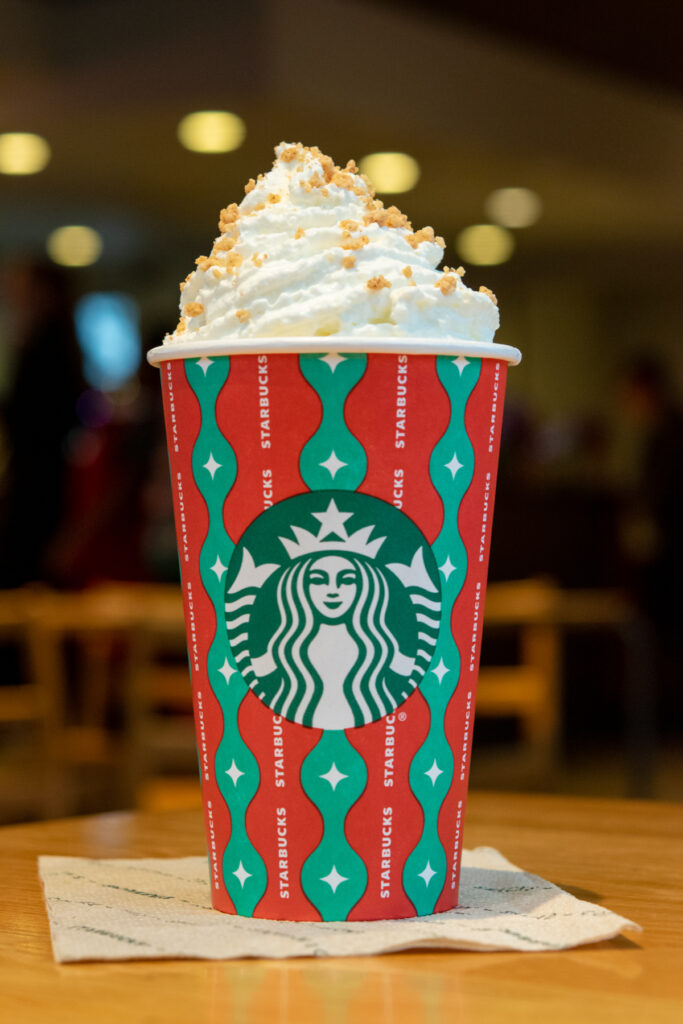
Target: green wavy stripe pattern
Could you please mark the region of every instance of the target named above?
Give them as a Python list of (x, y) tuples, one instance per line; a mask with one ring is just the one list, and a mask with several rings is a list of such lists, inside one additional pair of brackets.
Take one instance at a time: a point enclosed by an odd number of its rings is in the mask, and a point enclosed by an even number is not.
[(299, 363), (302, 374), (319, 396), (322, 406), (322, 419), (317, 431), (305, 445), (300, 458), (300, 473), (309, 490), (335, 488), (354, 491), (361, 484), (367, 470), (367, 460), (364, 448), (348, 429), (344, 417), (344, 406), (348, 396), (365, 372), (367, 356), (355, 353), (344, 356), (333, 354), (324, 355), (308, 354), (299, 356)]
[[(344, 731), (326, 731), (304, 761), (301, 771), (302, 785), (323, 818), (324, 832), (320, 844), (308, 857), (302, 870), (302, 884), (305, 894), (325, 920), (344, 920), (367, 886), (367, 871), (361, 859), (348, 842), (345, 832), (345, 816), (366, 787), (367, 773), (365, 763), (349, 742)], [(322, 356), (313, 354), (301, 355), (299, 361), (302, 374), (319, 396), (322, 407), (322, 418), (318, 429), (305, 446), (300, 457), (300, 473), (307, 487), (312, 491), (333, 488), (356, 490), (367, 472), (367, 458), (364, 448), (348, 429), (344, 417), (344, 407), (349, 394), (365, 373), (367, 358), (364, 354), (337, 355), (332, 353)], [(335, 783), (338, 772), (344, 776)]]
[(448, 395), (451, 407), (450, 420), (446, 432), (434, 448), (430, 461), (430, 476), (444, 506), (443, 527), (432, 547), (441, 575), (442, 591), (442, 610), (439, 637), (430, 668), (421, 684), (421, 691), (430, 708), (430, 725), (428, 735), (412, 761), (409, 775), (411, 788), (423, 810), (424, 822), (421, 838), (407, 860), (403, 872), (403, 887), (419, 915), (431, 914), (446, 881), (447, 856), (438, 834), (438, 815), (453, 778), (454, 765), (453, 756), (445, 736), (444, 721), (446, 709), (458, 683), (461, 661), (451, 630), (452, 607), (465, 581), (467, 566), (466, 551), (458, 529), (458, 514), (461, 501), (472, 480), (474, 465), (474, 452), (466, 432), (464, 419), (466, 403), (478, 380), (481, 370), (481, 360), (468, 360), (439, 356), (436, 361), (438, 376)]
[(209, 527), (200, 555), (200, 573), (203, 586), (215, 609), (217, 630), (206, 660), (209, 682), (222, 710), (224, 731), (214, 759), (217, 784), (230, 812), (231, 836), (221, 858), (224, 883), (238, 914), (251, 916), (266, 887), (267, 875), (264, 862), (248, 838), (245, 825), (246, 811), (259, 786), (260, 775), (255, 757), (240, 735), (237, 723), (238, 710), (248, 688), (237, 668), (230, 649), (225, 623), (224, 577), (234, 545), (225, 531), (222, 506), (236, 479), (237, 465), (233, 450), (218, 428), (215, 416), (216, 398), (228, 379), (230, 369), (230, 357), (185, 361), (186, 378), (199, 402), (201, 410), (201, 427), (193, 450), (192, 461), (194, 479), (208, 509)]
[(304, 761), (301, 771), (302, 786), (311, 800), (319, 810), (323, 819), (324, 830), (321, 842), (306, 860), (302, 870), (302, 886), (307, 897), (318, 910), (325, 921), (345, 920), (349, 912), (362, 896), (367, 884), (367, 870), (361, 858), (348, 843), (345, 833), (345, 821), (347, 813), (363, 792), (367, 779), (367, 769), (362, 757), (349, 743), (343, 731), (324, 731), (320, 740)]

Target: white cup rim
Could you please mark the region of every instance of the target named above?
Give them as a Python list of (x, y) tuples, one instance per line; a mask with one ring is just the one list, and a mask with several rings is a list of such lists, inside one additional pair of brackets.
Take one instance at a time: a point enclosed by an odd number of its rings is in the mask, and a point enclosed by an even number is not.
[(297, 337), (256, 337), (214, 341), (165, 344), (151, 349), (147, 354), (148, 361), (153, 365), (159, 365), (169, 360), (199, 358), (229, 355), (289, 354), (366, 353), (457, 356), (503, 360), (513, 366), (520, 363), (522, 356), (518, 348), (493, 342), (487, 343), (450, 338), (379, 337), (367, 338), (352, 336), (329, 335), (305, 338)]

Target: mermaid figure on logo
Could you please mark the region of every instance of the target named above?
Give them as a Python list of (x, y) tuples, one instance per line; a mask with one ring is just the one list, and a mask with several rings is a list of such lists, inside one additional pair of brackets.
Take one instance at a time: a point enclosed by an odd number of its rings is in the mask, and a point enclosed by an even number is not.
[[(402, 652), (400, 642), (387, 620), (393, 590), (412, 568), (404, 565), (386, 565), (397, 578), (391, 582), (383, 566), (375, 561), (385, 538), (369, 539), (374, 527), (369, 525), (349, 534), (343, 524), (353, 513), (340, 513), (332, 499), (325, 513), (313, 513), (322, 523), (317, 535), (297, 526), (291, 527), (296, 539), (279, 538), (291, 560), (283, 567), (272, 564), (257, 566), (245, 550), (240, 571), (226, 597), (242, 592), (256, 573), (261, 582), (278, 572), (274, 588), (277, 607), (277, 624), (262, 655), (250, 657), (248, 667), (237, 651), (235, 656), (248, 682), (274, 712), (308, 727), (339, 730), (364, 725), (392, 712), (415, 688), (416, 657)], [(436, 588), (426, 572), (420, 549), (413, 561), (413, 588), (435, 592)], [(431, 614), (424, 606), (420, 617), (424, 622)], [(432, 638), (422, 631), (421, 647)]]

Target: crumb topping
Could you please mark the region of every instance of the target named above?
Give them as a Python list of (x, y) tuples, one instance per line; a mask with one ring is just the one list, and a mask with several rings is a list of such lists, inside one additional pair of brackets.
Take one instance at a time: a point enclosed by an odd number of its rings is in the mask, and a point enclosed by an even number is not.
[(324, 178), (326, 183), (330, 183), (338, 169), (331, 158), (329, 156), (321, 154), (319, 158), (323, 169)]
[(281, 195), (277, 193), (270, 193), (268, 196), (268, 203), (273, 204), (281, 202)]
[(431, 242), (435, 242), (435, 234), (433, 228), (429, 226), (426, 226), (408, 236), (408, 241), (413, 249), (417, 249), (418, 245), (425, 241)]
[(249, 194), (256, 186), (256, 181), (251, 177), (244, 187), (245, 194)]
[(408, 266), (407, 266), (403, 268), (402, 273), (406, 278), (412, 278), (413, 274), (413, 272), (412, 267)]
[(391, 288), (391, 282), (386, 279), (383, 275), (376, 275), (368, 280), (366, 284), (366, 288), (371, 291), (378, 291), (384, 288)]
[(201, 257), (196, 261), (198, 266), (201, 271), (206, 272), (212, 267), (224, 268), (229, 267), (231, 259), (232, 261), (237, 254), (231, 254), (226, 257), (223, 252), (218, 251), (217, 254), (209, 257)]
[(344, 171), (338, 170), (332, 175), (331, 181), (334, 185), (347, 190), (353, 190), (355, 183), (353, 172), (349, 172), (348, 169)]
[(342, 258), (342, 266), (346, 269), (352, 269), (356, 262), (356, 256), (350, 254)]
[(407, 216), (403, 214), (395, 205), (385, 209), (381, 200), (371, 200), (365, 205), (368, 211), (364, 217), (364, 224), (376, 223), (381, 227), (397, 228), (402, 227), (412, 231), (412, 226)]
[(492, 300), (495, 305), (498, 305), (498, 301), (496, 296), (491, 289), (487, 287), (482, 285), (478, 289), (480, 293), (482, 293), (486, 295)]
[(187, 304), (184, 308), (184, 312), (187, 317), (195, 317), (200, 315), (204, 312), (204, 308), (202, 304), (195, 301)]
[(238, 309), (235, 314), (237, 318), (240, 322), (245, 323), (249, 320), (251, 315), (249, 311), (245, 309)]
[[(369, 239), (367, 235), (363, 235), (357, 238), (350, 238), (350, 233), (346, 233), (350, 240), (344, 242), (341, 246), (342, 249), (347, 250), (358, 250), (369, 244)], [(342, 233), (342, 237), (344, 237), (344, 233)]]
[(231, 273), (235, 272), (243, 263), (243, 256), (239, 253), (231, 251), (227, 256), (225, 267)]
[(236, 244), (239, 238), (225, 235), (214, 242), (214, 250), (219, 252), (231, 250)]
[(239, 210), (236, 203), (232, 203), (220, 212), (219, 229), (222, 233), (226, 231), (239, 219)]
[(294, 237), (297, 240), (303, 237), (304, 237), (305, 233), (303, 227), (299, 226), (296, 231)]
[(435, 283), (434, 287), (439, 288), (443, 296), (447, 296), (456, 290), (460, 280), (457, 275), (450, 273), (444, 273), (442, 277)]
[(324, 184), (324, 181), (318, 173), (314, 172), (308, 179), (301, 182), (301, 187), (308, 193), (312, 192), (314, 188), (322, 188)]

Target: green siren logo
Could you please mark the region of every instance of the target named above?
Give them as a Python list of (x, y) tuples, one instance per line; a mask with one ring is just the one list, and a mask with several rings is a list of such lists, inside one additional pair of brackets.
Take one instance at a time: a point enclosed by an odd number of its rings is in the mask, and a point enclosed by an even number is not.
[(280, 502), (264, 512), (248, 527), (233, 554), (226, 579), (226, 619), (229, 639), (239, 670), (256, 695), (275, 713), (303, 725), (332, 731), (361, 726), (387, 715), (411, 695), (428, 669), (438, 636), (441, 608), (440, 581), (432, 551), (417, 526), (401, 511), (379, 499), (350, 491), (328, 490), (298, 495)]

